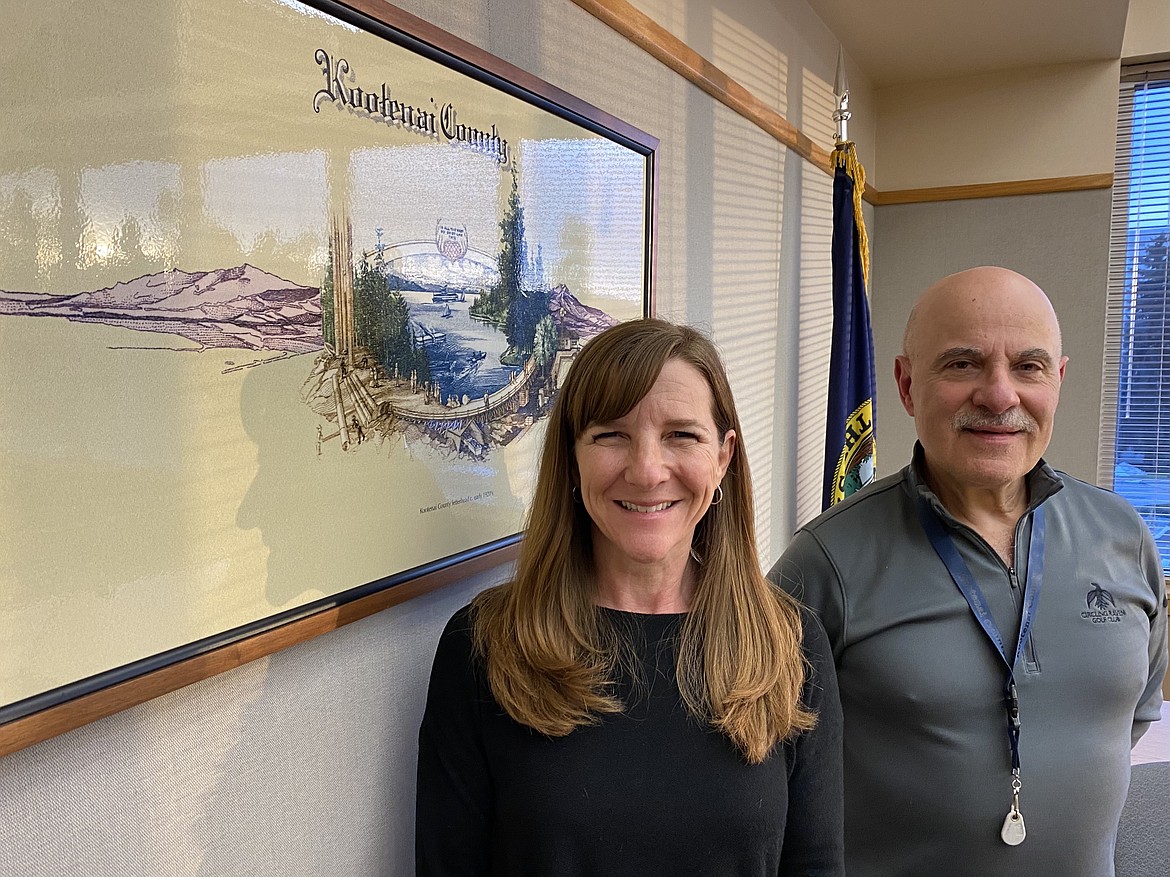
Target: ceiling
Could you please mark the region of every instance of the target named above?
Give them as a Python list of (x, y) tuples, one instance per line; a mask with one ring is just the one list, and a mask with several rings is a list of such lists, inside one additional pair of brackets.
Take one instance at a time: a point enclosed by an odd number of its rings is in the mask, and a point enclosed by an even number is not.
[(809, 5), (840, 40), (845, 51), (877, 88), (922, 80), (949, 78), (1023, 67), (1120, 58), (1129, 0), (898, 0), (807, 0)]

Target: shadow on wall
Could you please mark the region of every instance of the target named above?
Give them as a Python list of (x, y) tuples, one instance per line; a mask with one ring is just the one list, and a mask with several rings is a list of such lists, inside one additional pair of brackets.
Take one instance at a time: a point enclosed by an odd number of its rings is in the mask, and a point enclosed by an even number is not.
[[(415, 536), (409, 529), (420, 527), (416, 498), (438, 494), (434, 476), (427, 466), (376, 442), (343, 451), (336, 427), (316, 415), (302, 399), (302, 387), (312, 367), (311, 356), (298, 356), (253, 367), (241, 385), (241, 420), (257, 451), (256, 473), (236, 515), (240, 529), (258, 528), (268, 552), (265, 597), (276, 609), (312, 600), (373, 581), (386, 574), (396, 545)], [(317, 434), (322, 423), (335, 435), (322, 443)]]
[(417, 738), (435, 646), (445, 621), (481, 588), (496, 582), (503, 573), (495, 571), (422, 596), (270, 657), (235, 725), (223, 728), (223, 757), (202, 769), (216, 777), (192, 808), (198, 815), (189, 832), (203, 852), (194, 877), (236, 875), (321, 874), (409, 877), (414, 874), (413, 849)]

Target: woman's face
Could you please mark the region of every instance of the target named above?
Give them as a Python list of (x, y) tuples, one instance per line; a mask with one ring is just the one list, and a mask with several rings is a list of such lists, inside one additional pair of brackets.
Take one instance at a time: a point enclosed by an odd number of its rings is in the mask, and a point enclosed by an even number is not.
[(730, 429), (721, 441), (712, 414), (713, 396), (703, 375), (688, 363), (673, 359), (666, 362), (653, 386), (634, 408), (614, 421), (590, 423), (576, 441), (575, 454), (580, 480), (580, 497), (592, 521), (595, 562), (599, 573), (619, 569), (631, 570), (656, 565), (685, 565), (695, 528), (705, 513), (731, 459), (736, 435)]

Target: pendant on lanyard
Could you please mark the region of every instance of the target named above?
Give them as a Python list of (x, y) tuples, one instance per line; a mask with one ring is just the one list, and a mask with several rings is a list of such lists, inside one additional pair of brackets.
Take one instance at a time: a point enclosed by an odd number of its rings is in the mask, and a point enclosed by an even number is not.
[(1018, 745), (1021, 725), (1018, 696), (1014, 679), (1014, 672), (1028, 641), (1042, 582), (1045, 532), (1043, 506), (1039, 506), (1032, 514), (1032, 529), (1020, 627), (1015, 652), (1010, 658), (986, 600), (973, 575), (938, 517), (923, 498), (919, 496), (917, 505), (920, 520), (932, 546), (944, 564), (984, 632), (992, 642), (1007, 668), (1005, 684), (1005, 705), (1007, 713), (1007, 729), (1011, 758), (1011, 779), (1012, 801), (1000, 831), (1001, 838), (1006, 845), (1017, 846), (1025, 840), (1026, 830), (1019, 803), (1021, 787), (1019, 749)]
[(1001, 838), (1006, 845), (1016, 846), (1023, 842), (1026, 837), (1026, 830), (1022, 814), (1019, 808), (1019, 791), (1021, 787), (1018, 771), (1014, 770), (1012, 782), (1013, 796), (1011, 808), (1004, 820), (1000, 833)]

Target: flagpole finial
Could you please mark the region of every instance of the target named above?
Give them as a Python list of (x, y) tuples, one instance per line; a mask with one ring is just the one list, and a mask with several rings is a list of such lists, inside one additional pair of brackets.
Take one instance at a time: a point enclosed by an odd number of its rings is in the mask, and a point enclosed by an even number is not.
[(849, 102), (849, 88), (845, 68), (843, 52), (839, 46), (837, 60), (836, 75), (833, 89), (836, 105), (832, 115), (836, 128), (835, 140), (838, 144), (848, 142), (848, 122), (851, 117), (851, 113), (848, 108)]

